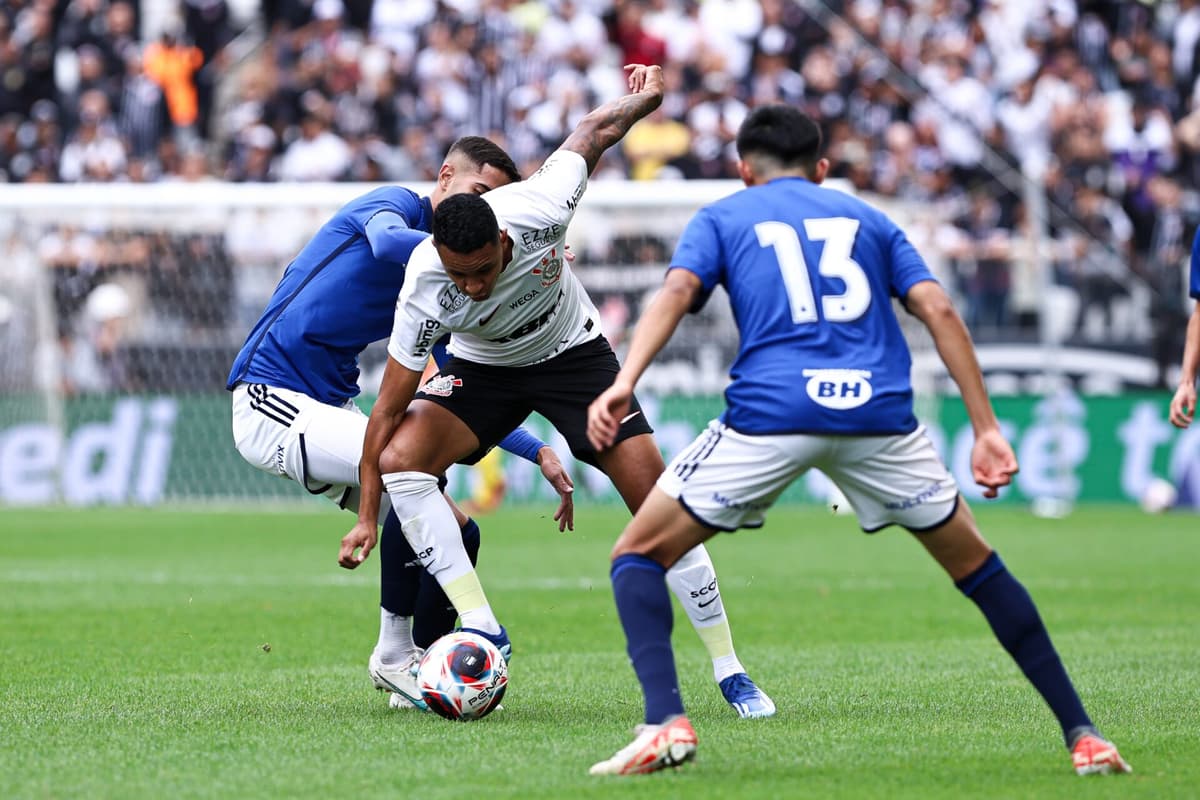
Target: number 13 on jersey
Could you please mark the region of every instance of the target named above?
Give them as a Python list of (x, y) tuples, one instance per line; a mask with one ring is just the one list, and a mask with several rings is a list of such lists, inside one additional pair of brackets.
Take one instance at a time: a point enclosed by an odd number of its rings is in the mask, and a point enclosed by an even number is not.
[[(821, 295), (821, 315), (828, 322), (851, 322), (862, 316), (871, 304), (871, 291), (869, 281), (861, 266), (851, 258), (851, 253), (859, 227), (859, 220), (844, 217), (804, 219), (804, 233), (809, 241), (824, 243), (817, 269), (820, 275), (841, 280), (845, 290), (839, 294)], [(819, 322), (814, 290), (796, 227), (777, 221), (756, 223), (755, 228), (759, 244), (773, 249), (786, 288), (793, 323), (799, 324)]]

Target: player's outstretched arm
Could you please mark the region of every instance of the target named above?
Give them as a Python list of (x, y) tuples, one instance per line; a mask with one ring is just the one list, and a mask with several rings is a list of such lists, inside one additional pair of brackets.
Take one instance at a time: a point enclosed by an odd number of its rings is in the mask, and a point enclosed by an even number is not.
[(573, 515), (573, 494), (574, 486), (569, 474), (556, 453), (549, 445), (543, 445), (538, 451), (536, 462), (539, 466), (544, 478), (554, 488), (560, 499), (560, 503), (553, 517), (559, 526), (559, 531), (574, 530)]
[(412, 229), (401, 214), (389, 211), (376, 213), (367, 223), (364, 232), (375, 259), (400, 263), (406, 263), (413, 249), (430, 235), (426, 232)]
[(684, 269), (670, 269), (663, 286), (641, 316), (633, 334), (626, 359), (612, 386), (594, 400), (588, 408), (587, 436), (591, 445), (600, 451), (611, 446), (629, 409), (636, 383), (654, 358), (671, 337), (683, 316), (692, 308), (702, 288), (699, 276)]
[(1200, 366), (1200, 300), (1195, 305), (1188, 323), (1178, 386), (1170, 406), (1170, 420), (1176, 427), (1187, 428), (1194, 419), (1197, 399), (1196, 386), (1197, 371)]
[(933, 281), (922, 281), (911, 287), (905, 297), (905, 304), (929, 329), (941, 358), (958, 386), (975, 433), (975, 443), (972, 453), (972, 468), (975, 481), (985, 487), (984, 496), (991, 498), (998, 496), (998, 489), (1011, 483), (1012, 475), (1018, 471), (1017, 461), (1010, 445), (1001, 432), (984, 383), (982, 374), (968, 330), (941, 286)]
[(421, 378), (421, 372), (407, 369), (389, 356), (385, 369), (379, 393), (368, 420), (359, 470), (361, 493), (357, 523), (342, 540), (337, 563), (344, 568), (353, 569), (363, 562), (377, 543), (379, 508), (383, 487), (379, 466), (380, 455), (390, 442), (415, 394)]
[(604, 151), (620, 140), (636, 122), (647, 115), (661, 104), (663, 96), (663, 79), (661, 67), (656, 65), (647, 66), (634, 64), (624, 67), (629, 71), (628, 82), (630, 93), (616, 100), (599, 107), (586, 114), (560, 148), (580, 154), (586, 160), (589, 176), (595, 168)]

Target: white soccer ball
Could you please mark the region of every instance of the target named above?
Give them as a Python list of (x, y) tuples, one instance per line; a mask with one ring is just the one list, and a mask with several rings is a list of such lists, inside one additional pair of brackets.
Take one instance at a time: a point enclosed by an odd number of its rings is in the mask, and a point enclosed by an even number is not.
[(507, 663), (498, 648), (488, 640), (474, 633), (455, 631), (440, 638), (427, 649), (418, 667), (416, 681), (423, 698), (431, 710), (445, 718), (465, 721), (484, 717), (499, 705), (507, 687), (508, 677)]
[(1147, 513), (1162, 513), (1174, 506), (1178, 498), (1178, 493), (1176, 487), (1168, 481), (1157, 477), (1150, 480), (1139, 499), (1139, 503), (1143, 511)]

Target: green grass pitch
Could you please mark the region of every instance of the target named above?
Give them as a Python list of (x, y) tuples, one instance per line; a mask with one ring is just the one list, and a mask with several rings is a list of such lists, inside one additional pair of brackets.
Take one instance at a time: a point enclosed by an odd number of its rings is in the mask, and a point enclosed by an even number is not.
[(607, 583), (607, 552), (626, 518), (618, 510), (581, 507), (575, 534), (558, 534), (546, 509), (506, 510), (482, 519), (481, 578), (516, 647), (505, 709), (478, 723), (451, 723), (430, 715), (392, 711), (370, 684), (364, 667), (377, 630), (377, 558), (352, 573), (335, 567), (336, 546), (353, 519), (341, 513), (196, 513), (130, 510), (0, 511), (0, 798), (392, 798), (679, 797), (736, 798), (1197, 797), (1200, 776), (1200, 518), (1185, 515), (1147, 516), (1125, 508), (1084, 509), (1064, 520), (1041, 520), (1015, 509), (976, 507), (985, 533), (1036, 601), (1094, 719), (1135, 767), (1133, 776), (1081, 779), (1073, 775), (1052, 716), (994, 640), (981, 617), (906, 533), (894, 529), (868, 538), (851, 519), (811, 510), (777, 509), (761, 531), (718, 537), (712, 547), (740, 656), (780, 708), (774, 720), (742, 721), (720, 700), (701, 644), (678, 613), (674, 638), (684, 696), (701, 742), (697, 761), (676, 772), (635, 779), (589, 778), (587, 766), (625, 744), (642, 710)]

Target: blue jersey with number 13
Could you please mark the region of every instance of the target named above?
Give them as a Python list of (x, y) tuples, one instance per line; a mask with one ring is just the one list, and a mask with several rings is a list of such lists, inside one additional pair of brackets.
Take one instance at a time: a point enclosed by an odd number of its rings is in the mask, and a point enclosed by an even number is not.
[(935, 278), (901, 230), (878, 210), (849, 195), (797, 178), (782, 178), (744, 190), (704, 208), (691, 220), (673, 255), (672, 268), (684, 268), (700, 277), (704, 294), (694, 311), (701, 307), (718, 283), (726, 289), (741, 337), (722, 421), (739, 432), (756, 435), (801, 433), (847, 435), (901, 434), (915, 430), (910, 377), (911, 357), (891, 304), (891, 296), (903, 297), (914, 284)]

